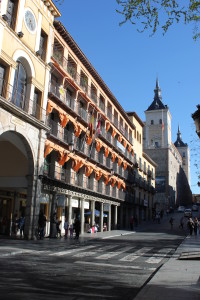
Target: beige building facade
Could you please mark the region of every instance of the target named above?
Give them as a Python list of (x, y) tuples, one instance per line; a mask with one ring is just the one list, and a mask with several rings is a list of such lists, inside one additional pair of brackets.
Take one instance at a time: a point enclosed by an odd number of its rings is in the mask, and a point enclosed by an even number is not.
[[(43, 211), (47, 219), (45, 231), (46, 236), (55, 237), (55, 217), (61, 222), (60, 228), (64, 235), (63, 223), (66, 217), (69, 224), (73, 224), (78, 217), (80, 221), (81, 234), (94, 224), (98, 225), (100, 231), (121, 228), (129, 228), (130, 218), (136, 215), (139, 221), (148, 220), (151, 216), (155, 187), (155, 163), (143, 150), (143, 123), (136, 114), (127, 114), (92, 65), (65, 28), (61, 22), (54, 20), (61, 15), (52, 1), (30, 0), (22, 0), (16, 1), (2, 0), (0, 10), (0, 172), (0, 233), (12, 235), (14, 221), (21, 216), (25, 216), (25, 237), (29, 239), (35, 237), (38, 226), (38, 219), (39, 211)], [(2, 221), (6, 219), (6, 225), (2, 226)]]

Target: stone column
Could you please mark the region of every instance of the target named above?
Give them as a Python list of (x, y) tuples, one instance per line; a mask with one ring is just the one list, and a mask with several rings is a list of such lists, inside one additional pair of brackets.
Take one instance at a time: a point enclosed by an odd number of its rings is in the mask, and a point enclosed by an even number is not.
[(120, 208), (120, 229), (123, 229), (123, 206), (121, 203)]
[(68, 196), (68, 224), (70, 225), (72, 222), (72, 196)]
[(55, 192), (50, 196), (52, 196), (51, 203), (51, 212), (50, 227), (50, 238), (55, 238), (56, 236), (56, 232), (57, 234), (56, 229), (56, 199), (57, 193)]
[(101, 202), (100, 205), (100, 221), (99, 228), (100, 232), (103, 232), (103, 202)]
[(116, 204), (115, 208), (114, 217), (114, 227), (116, 231), (117, 227), (117, 225), (118, 221), (117, 223), (118, 212), (117, 214), (118, 210), (118, 206)]
[(108, 214), (107, 221), (108, 219), (107, 230), (110, 231), (111, 231), (111, 204), (108, 204)]
[(95, 222), (95, 201), (92, 200), (91, 203), (91, 222), (90, 226), (93, 226)]
[(84, 206), (85, 200), (83, 199), (81, 199), (81, 207), (80, 214), (80, 218), (81, 232), (79, 233), (84, 234), (84, 218), (85, 220), (84, 215)]

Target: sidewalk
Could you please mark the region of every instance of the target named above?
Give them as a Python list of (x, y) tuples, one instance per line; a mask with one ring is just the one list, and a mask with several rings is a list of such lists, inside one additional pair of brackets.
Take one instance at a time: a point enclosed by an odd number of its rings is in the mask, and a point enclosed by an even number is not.
[(152, 278), (147, 285), (145, 285), (134, 299), (135, 300), (182, 300), (186, 299), (195, 300), (200, 300), (200, 236), (198, 235), (197, 237), (193, 236), (187, 236), (182, 243), (177, 249), (173, 256), (166, 262)]

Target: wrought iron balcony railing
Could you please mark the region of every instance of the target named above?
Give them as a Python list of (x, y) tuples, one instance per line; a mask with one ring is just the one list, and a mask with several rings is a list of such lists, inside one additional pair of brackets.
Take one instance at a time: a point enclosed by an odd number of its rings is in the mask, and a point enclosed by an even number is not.
[(41, 107), (37, 102), (36, 100), (32, 100), (28, 95), (28, 91), (23, 89), (19, 91), (20, 90), (16, 89), (6, 81), (4, 79), (0, 78), (0, 96), (4, 99), (13, 104), (13, 105), (29, 115), (30, 115), (36, 118), (36, 119), (45, 123), (46, 121), (46, 110)]
[(91, 190), (95, 192), (105, 194), (112, 197), (118, 198), (122, 200), (125, 200), (125, 192), (116, 188), (111, 186), (110, 183), (107, 185), (104, 184), (103, 181), (96, 181), (92, 174), (90, 177), (86, 177), (83, 172), (77, 173), (70, 170), (72, 169), (67, 169), (61, 166), (56, 165), (52, 163), (49, 163), (45, 162), (44, 169), (44, 175), (49, 177), (50, 179), (54, 179), (63, 183), (86, 189)]

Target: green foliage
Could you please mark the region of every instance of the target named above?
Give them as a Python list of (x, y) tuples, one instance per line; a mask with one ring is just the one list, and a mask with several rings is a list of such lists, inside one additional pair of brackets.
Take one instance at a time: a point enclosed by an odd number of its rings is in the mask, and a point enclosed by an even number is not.
[(150, 29), (152, 36), (160, 27), (164, 34), (168, 31), (169, 27), (176, 23), (183, 22), (184, 24), (193, 23), (194, 25), (193, 36), (194, 40), (198, 39), (200, 36), (198, 24), (200, 17), (200, 1), (190, 0), (179, 1), (175, 0), (116, 0), (118, 5), (122, 8), (115, 10), (124, 17), (124, 20), (119, 24), (122, 25), (129, 21), (134, 25), (137, 26), (137, 30), (140, 32), (144, 32), (145, 30)]

